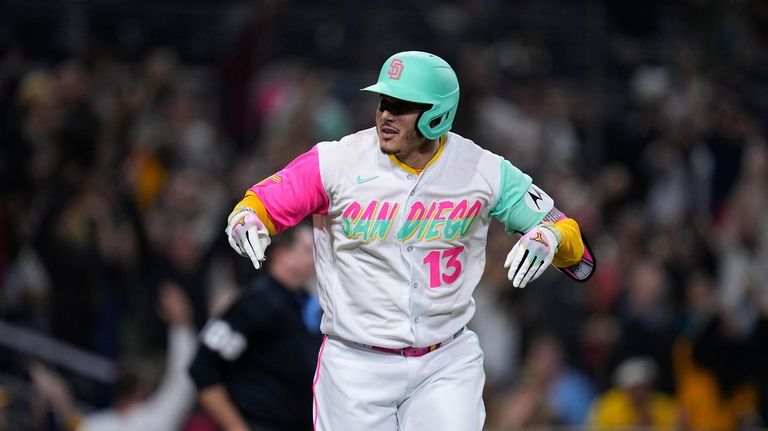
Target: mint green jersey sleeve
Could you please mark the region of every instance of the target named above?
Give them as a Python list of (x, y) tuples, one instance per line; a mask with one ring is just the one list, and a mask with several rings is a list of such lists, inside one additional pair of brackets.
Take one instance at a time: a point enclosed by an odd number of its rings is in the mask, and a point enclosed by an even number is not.
[(533, 186), (531, 177), (521, 171), (505, 159), (500, 157), (500, 174), (499, 197), (495, 206), (489, 214), (503, 224), (507, 233), (527, 232), (540, 223), (546, 215), (547, 211), (542, 212), (531, 207), (526, 201), (525, 196)]

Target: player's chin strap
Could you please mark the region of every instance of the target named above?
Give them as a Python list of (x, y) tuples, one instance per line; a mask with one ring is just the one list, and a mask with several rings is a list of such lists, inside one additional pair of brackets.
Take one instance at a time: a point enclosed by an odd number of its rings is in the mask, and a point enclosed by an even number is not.
[(584, 246), (584, 249), (581, 260), (575, 264), (568, 267), (557, 269), (572, 279), (579, 282), (585, 282), (593, 275), (597, 265), (595, 256), (585, 238), (582, 234), (581, 239)]

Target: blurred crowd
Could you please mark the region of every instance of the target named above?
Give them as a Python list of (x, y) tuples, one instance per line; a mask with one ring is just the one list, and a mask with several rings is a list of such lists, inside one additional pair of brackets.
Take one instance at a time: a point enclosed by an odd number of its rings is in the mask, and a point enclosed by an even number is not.
[[(530, 429), (551, 426), (641, 426), (665, 428), (726, 430), (768, 425), (768, 217), (768, 30), (768, 5), (757, 0), (650, 2), (626, 7), (599, 2), (533, 1), (395, 3), (401, 14), (381, 9), (349, 11), (352, 1), (338, 22), (310, 21), (318, 6), (300, 0), (221, 5), (232, 24), (218, 40), (219, 52), (196, 55), (183, 46), (136, 46), (135, 39), (85, 40), (76, 51), (29, 49), (22, 39), (9, 37), (6, 21), (0, 42), (0, 320), (41, 333), (119, 364), (141, 357), (156, 361), (166, 351), (168, 326), (158, 306), (165, 285), (177, 285), (189, 301), (192, 321), (198, 331), (210, 316), (220, 312), (254, 273), (248, 261), (229, 251), (223, 231), (227, 213), (248, 186), (268, 176), (315, 143), (373, 126), (375, 100), (356, 91), (373, 81), (381, 60), (401, 49), (431, 50), (447, 59), (458, 72), (462, 91), (455, 131), (508, 158), (555, 198), (558, 208), (576, 220), (596, 254), (599, 270), (586, 285), (575, 284), (553, 269), (525, 290), (513, 290), (501, 263), (515, 241), (496, 224), (489, 238), (486, 274), (476, 293), (478, 309), (473, 325), (486, 352), (488, 429)], [(11, 422), (39, 430), (51, 417), (35, 406), (35, 394), (20, 394), (14, 381), (40, 381), (40, 370), (25, 353), (0, 343), (0, 429)], [(63, 368), (59, 370), (84, 410), (108, 407), (115, 382), (95, 382)]]

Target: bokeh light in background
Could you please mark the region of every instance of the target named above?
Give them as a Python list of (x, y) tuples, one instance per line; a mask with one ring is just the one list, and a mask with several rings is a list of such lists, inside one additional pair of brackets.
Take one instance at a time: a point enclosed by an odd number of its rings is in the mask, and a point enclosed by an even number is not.
[(497, 224), (489, 237), (486, 276), (477, 290), (478, 312), (473, 324), (486, 350), (488, 429), (583, 425), (598, 397), (655, 375), (653, 389), (670, 397), (676, 418), (694, 429), (734, 429), (740, 424), (768, 426), (768, 148), (768, 3), (759, 0), (610, 2), (593, 0), (320, 2), (300, 1), (0, 1), (0, 353), (0, 429), (32, 429), (45, 420), (36, 409), (25, 366), (39, 353), (20, 346), (17, 336), (30, 332), (92, 357), (106, 371), (87, 373), (64, 360), (48, 364), (62, 372), (85, 410), (108, 405), (112, 367), (133, 357), (156, 357), (164, 351), (164, 324), (157, 316), (158, 287), (169, 280), (181, 286), (191, 299), (197, 326), (252, 274), (249, 262), (230, 252), (223, 234), (225, 216), (245, 189), (319, 142), (373, 126), (374, 98), (357, 90), (374, 81), (381, 62), (395, 51), (414, 49), (438, 53), (456, 68), (463, 90), (454, 130), (514, 162), (555, 198), (560, 209), (577, 219), (598, 256), (599, 272), (585, 285), (576, 285), (552, 269), (525, 290), (513, 290), (501, 265), (513, 242)]

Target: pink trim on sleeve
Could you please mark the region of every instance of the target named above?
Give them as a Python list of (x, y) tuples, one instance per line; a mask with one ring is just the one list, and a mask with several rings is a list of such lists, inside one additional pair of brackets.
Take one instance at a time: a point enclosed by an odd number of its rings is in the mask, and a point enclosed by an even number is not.
[(258, 197), (263, 204), (275, 226), (276, 231), (280, 232), (299, 223), (306, 217), (312, 214), (327, 214), (330, 202), (321, 180), (318, 149), (315, 145), (311, 150), (299, 156), (280, 171), (250, 188)]

